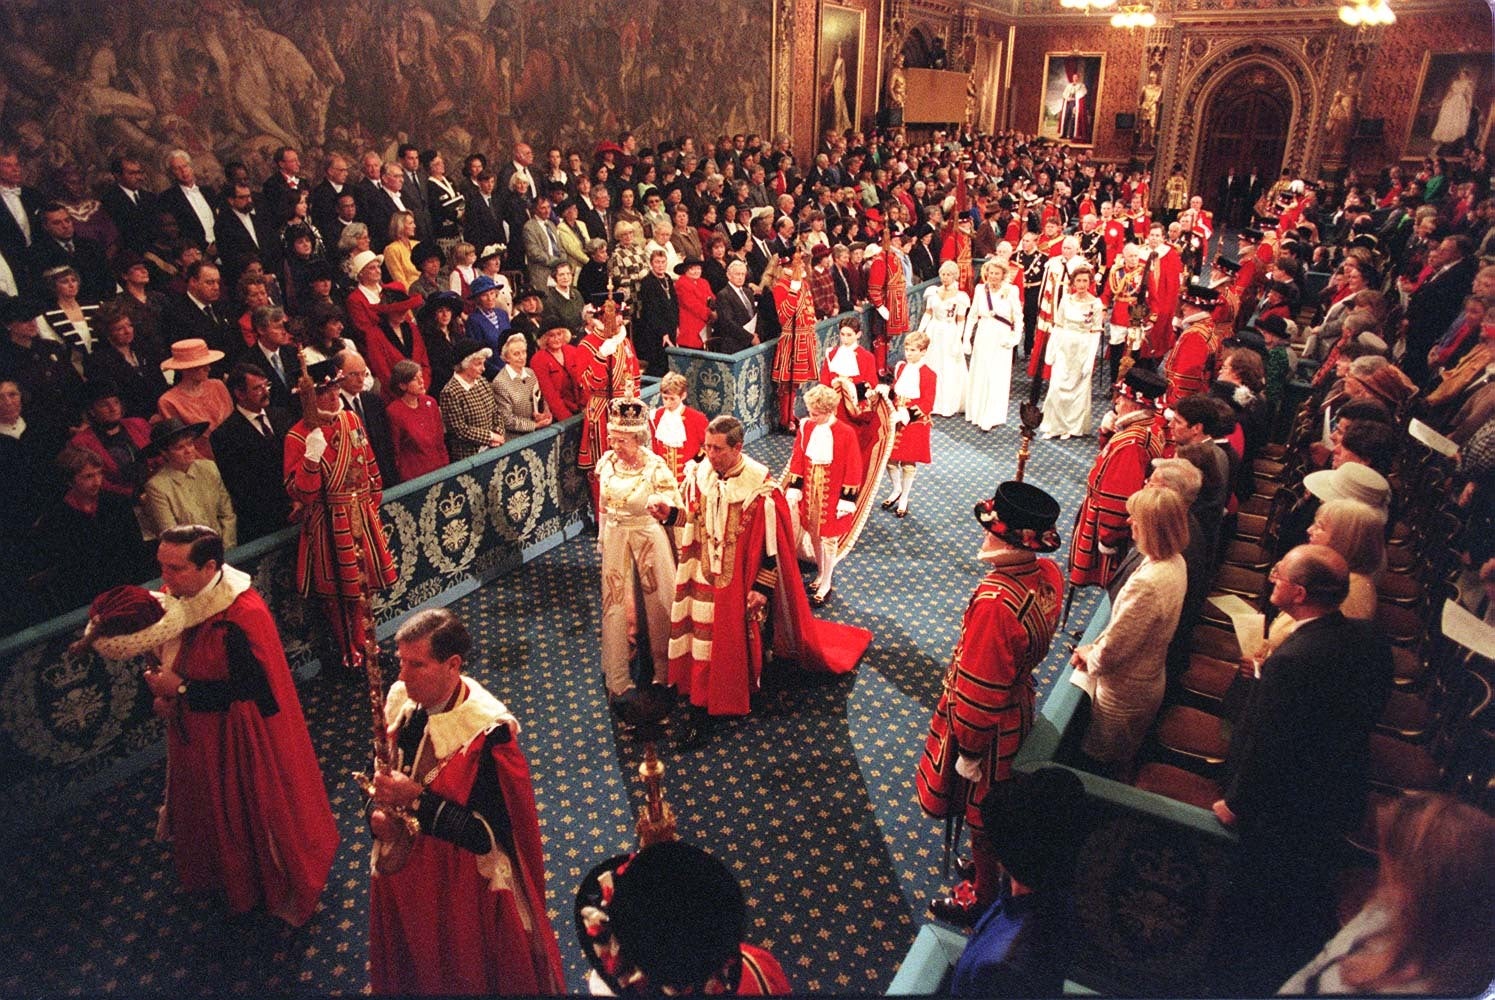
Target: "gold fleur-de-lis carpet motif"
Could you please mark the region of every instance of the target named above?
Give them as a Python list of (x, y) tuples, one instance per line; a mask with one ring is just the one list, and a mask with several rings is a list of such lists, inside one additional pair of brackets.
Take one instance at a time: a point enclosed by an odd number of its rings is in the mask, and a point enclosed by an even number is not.
[[(962, 418), (935, 419), (932, 466), (921, 468), (905, 520), (877, 509), (855, 550), (836, 571), (834, 597), (817, 615), (870, 628), (876, 637), (855, 675), (823, 681), (774, 665), (749, 717), (722, 724), (703, 748), (682, 754), (662, 745), (666, 795), (677, 813), (680, 835), (727, 860), (743, 886), (749, 909), (748, 938), (777, 955), (797, 992), (876, 993), (884, 991), (925, 916), (925, 902), (947, 888), (940, 874), (942, 825), (921, 816), (910, 781), (968, 597), (983, 573), (972, 506), (1016, 469), (1018, 380), (1009, 424), (984, 434)], [(229, 918), (220, 900), (182, 893), (166, 846), (152, 840), (163, 783), (163, 762), (110, 786), (40, 830), (12, 816), (6, 880), (9, 917), (0, 931), (0, 994), (37, 996), (350, 994), (367, 990), (368, 844), (360, 794), (347, 775), (368, 765), (367, 700), (359, 685), (319, 678), (301, 685), (303, 702), (343, 839), (318, 910), (304, 928), (292, 929), (261, 913)], [(520, 742), (531, 764), (545, 842), (549, 915), (560, 939), (568, 990), (584, 992), (585, 965), (570, 922), (573, 894), (584, 873), (598, 861), (633, 847), (641, 746), (617, 733), (607, 709), (599, 662), (600, 592), (598, 555), (589, 536), (559, 547), (453, 604), (477, 639), (470, 669), (524, 724)], [(1059, 498), (1065, 544), (1096, 448), (1093, 439), (1035, 443), (1027, 477)], [(774, 471), (784, 467), (791, 439), (776, 434), (747, 447)], [(1040, 701), (1057, 677), (1067, 636), (1059, 636), (1038, 676)], [(1076, 596), (1069, 631), (1084, 628), (1098, 601), (1093, 587)], [(386, 643), (385, 678), (393, 680), (397, 667)]]

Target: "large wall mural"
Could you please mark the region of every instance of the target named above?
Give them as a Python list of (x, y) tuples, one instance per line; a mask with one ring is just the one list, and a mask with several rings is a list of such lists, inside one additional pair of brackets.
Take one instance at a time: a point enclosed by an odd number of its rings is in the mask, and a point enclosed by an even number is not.
[(337, 4), (296, 0), (89, 0), (59, 4), (48, 0), (11, 0), (0, 6), (7, 58), (0, 65), (0, 127), (19, 145), (31, 181), (68, 162), (95, 169), (126, 149), (157, 164), (170, 148), (187, 148), (210, 181), (234, 158), (268, 174), (270, 150), (288, 143), (310, 152), (388, 148), (405, 139), (460, 155), (470, 149), (505, 152), (516, 138), (583, 148), (630, 128), (647, 144), (668, 135), (712, 137), (724, 131), (768, 131), (770, 116), (770, 48), (764, 27), (772, 17), (772, 0), (710, 3), (687, 16), (670, 0), (601, 0), (559, 7), (549, 0), (346, 0)]

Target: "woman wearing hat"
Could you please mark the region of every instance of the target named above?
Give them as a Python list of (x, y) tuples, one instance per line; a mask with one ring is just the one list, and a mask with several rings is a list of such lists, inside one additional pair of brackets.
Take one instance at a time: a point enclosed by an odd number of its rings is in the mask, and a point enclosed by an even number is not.
[(665, 460), (649, 448), (648, 407), (636, 397), (612, 400), (608, 420), (608, 449), (596, 464), (600, 499), (598, 547), (601, 553), (602, 604), (601, 659), (609, 700), (629, 699), (637, 688), (629, 669), (638, 633), (645, 630), (653, 666), (652, 682), (661, 687), (668, 683), (670, 623), (674, 598), (675, 558), (668, 531), (649, 511), (654, 503), (676, 508), (682, 505), (676, 477)]
[(584, 393), (575, 373), (581, 364), (580, 348), (571, 344), (571, 332), (563, 327), (555, 327), (544, 332), (539, 338), (538, 348), (530, 358), (530, 364), (537, 378), (546, 409), (553, 414), (555, 420), (564, 420), (581, 412), (585, 406)]
[(37, 321), (40, 337), (65, 344), (76, 370), (81, 374), (84, 361), (101, 338), (96, 329), (99, 305), (94, 301), (80, 302), (81, 279), (78, 271), (69, 264), (46, 269), (42, 275), (48, 301)]
[(187, 424), (177, 418), (169, 418), (152, 426), (145, 457), (164, 457), (165, 462), (145, 484), (140, 497), (141, 520), (148, 537), (160, 537), (167, 529), (181, 525), (205, 525), (221, 536), (227, 549), (237, 544), (237, 516), (216, 464), (199, 456), (195, 443), (207, 430), (206, 423)]
[(455, 346), (456, 367), (451, 379), (439, 394), (439, 404), (446, 431), (447, 449), (453, 463), (504, 443), (504, 433), (498, 422), (498, 404), (485, 370), (493, 352), (485, 345), (466, 339)]
[(704, 262), (699, 256), (689, 256), (675, 267), (675, 287), (679, 318), (676, 334), (676, 346), (705, 351), (705, 344), (710, 335), (710, 327), (715, 315), (715, 296), (709, 283), (702, 275)]
[[(493, 278), (485, 274), (479, 274), (470, 287), (471, 312), (465, 323), (465, 334), (467, 338), (490, 351), (490, 358), (497, 355), (510, 329), (510, 315), (499, 303), (500, 287)], [(497, 373), (498, 362), (490, 362), (490, 375)]]
[(386, 400), (393, 399), (393, 394), (390, 379), (394, 365), (402, 360), (411, 360), (421, 367), (424, 380), (429, 383), (431, 376), (429, 356), (415, 319), (415, 311), (424, 303), (420, 297), (407, 294), (394, 283), (382, 289), (382, 298), (386, 311), (379, 313), (377, 327), (366, 336), (364, 352), (370, 373), (378, 383)]
[(1085, 687), (1092, 699), (1091, 718), (1082, 746), (1083, 752), (1103, 765), (1101, 772), (1126, 781), (1130, 776), (1131, 764), (1161, 705), (1166, 685), (1167, 646), (1177, 628), (1187, 586), (1187, 568), (1182, 553), (1189, 540), (1188, 503), (1172, 489), (1143, 487), (1126, 501), (1133, 542), (1144, 556), (1141, 564), (1120, 588), (1108, 625), (1094, 643), (1076, 648), (1070, 663), (1089, 679)]
[(947, 897), (930, 902), (930, 913), (941, 919), (970, 927), (999, 894), (1001, 866), (986, 833), (981, 807), (993, 784), (1008, 779), (1016, 753), (1033, 724), (1035, 690), (1032, 672), (1045, 658), (1059, 621), (1064, 581), (1058, 565), (1037, 555), (1056, 551), (1061, 542), (1055, 527), (1060, 505), (1044, 491), (1029, 483), (1007, 482), (999, 485), (992, 498), (975, 504), (974, 515), (986, 532), (977, 558), (990, 567), (975, 590), (963, 616), (961, 635), (944, 676), (943, 688), (915, 774), (915, 790), (921, 807), (928, 816), (947, 819), (962, 814), (971, 831), (972, 863), (962, 868), (966, 877)]
[(440, 276), (444, 261), (440, 247), (433, 241), (426, 241), (417, 245), (412, 254), (412, 263), (420, 275), (410, 286), (409, 291), (423, 299), (436, 293), (443, 288)]
[(430, 363), (431, 381), (425, 390), (437, 396), (449, 379), (456, 364), (454, 353), (456, 342), (464, 338), (463, 303), (459, 295), (451, 291), (439, 291), (426, 299), (417, 312), (417, 320), (421, 337), (425, 344)]
[(164, 357), (167, 349), (161, 335), (161, 318), (166, 305), (166, 296), (150, 287), (151, 275), (149, 266), (141, 256), (128, 251), (123, 251), (115, 258), (114, 265), (121, 293), (114, 301), (116, 305), (128, 314), (134, 326), (137, 349)]
[(200, 458), (214, 458), (209, 436), (233, 410), (233, 400), (222, 380), (210, 377), (211, 366), (224, 359), (224, 352), (210, 349), (203, 339), (193, 338), (172, 343), (171, 356), (159, 364), (162, 372), (176, 372), (176, 383), (158, 399), (156, 420), (178, 419), (184, 424), (206, 423), (206, 431), (194, 441)]
[[(373, 337), (382, 337), (381, 320), (387, 316), (407, 313), (405, 285), (385, 284), (383, 280), (383, 257), (370, 251), (361, 251), (352, 257), (349, 268), (356, 280), (355, 286), (346, 298), (345, 308), (357, 340), (366, 346)], [(399, 299), (385, 293), (396, 290), (400, 293)]]

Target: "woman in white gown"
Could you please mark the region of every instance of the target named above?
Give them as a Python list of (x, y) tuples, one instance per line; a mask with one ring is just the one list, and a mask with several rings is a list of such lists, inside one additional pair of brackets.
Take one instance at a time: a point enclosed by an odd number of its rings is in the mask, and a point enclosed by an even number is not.
[(927, 364), (937, 376), (935, 415), (952, 417), (963, 409), (966, 395), (967, 375), (963, 335), (971, 300), (958, 286), (959, 268), (955, 261), (947, 261), (939, 268), (940, 286), (925, 292), (924, 313), (918, 329), (928, 335), (930, 339)]
[(1044, 415), (1040, 430), (1045, 439), (1059, 438), (1063, 440), (1089, 434), (1091, 427), (1091, 395), (1092, 377), (1105, 318), (1103, 304), (1092, 292), (1093, 272), (1083, 266), (1071, 275), (1068, 291), (1059, 303), (1045, 350), (1044, 363), (1051, 366), (1051, 378), (1043, 409)]
[(1008, 266), (992, 257), (981, 267), (981, 283), (976, 286), (964, 333), (964, 352), (970, 356), (969, 383), (966, 405), (966, 419), (985, 431), (1006, 423), (1014, 348), (1023, 338), (1023, 306), (1020, 294), (1011, 281)]

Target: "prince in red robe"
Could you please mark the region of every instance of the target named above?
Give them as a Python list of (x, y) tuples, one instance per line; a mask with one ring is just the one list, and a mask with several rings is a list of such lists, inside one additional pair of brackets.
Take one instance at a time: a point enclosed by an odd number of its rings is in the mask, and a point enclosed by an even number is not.
[[(813, 672), (846, 673), (854, 669), (872, 637), (866, 630), (814, 619), (797, 571), (789, 505), (764, 466), (742, 454), (743, 430), (740, 421), (723, 414), (708, 424), (705, 449), (707, 461), (694, 466), (681, 488), (683, 507), (651, 509), (664, 524), (680, 526), (680, 545), (669, 647), (670, 681), (692, 709), (692, 719), (680, 742), (695, 746), (705, 734), (706, 717), (748, 714), (751, 696), (758, 689), (763, 663), (762, 627), (772, 628), (772, 654)], [(790, 571), (779, 574), (779, 561), (786, 561)]]

